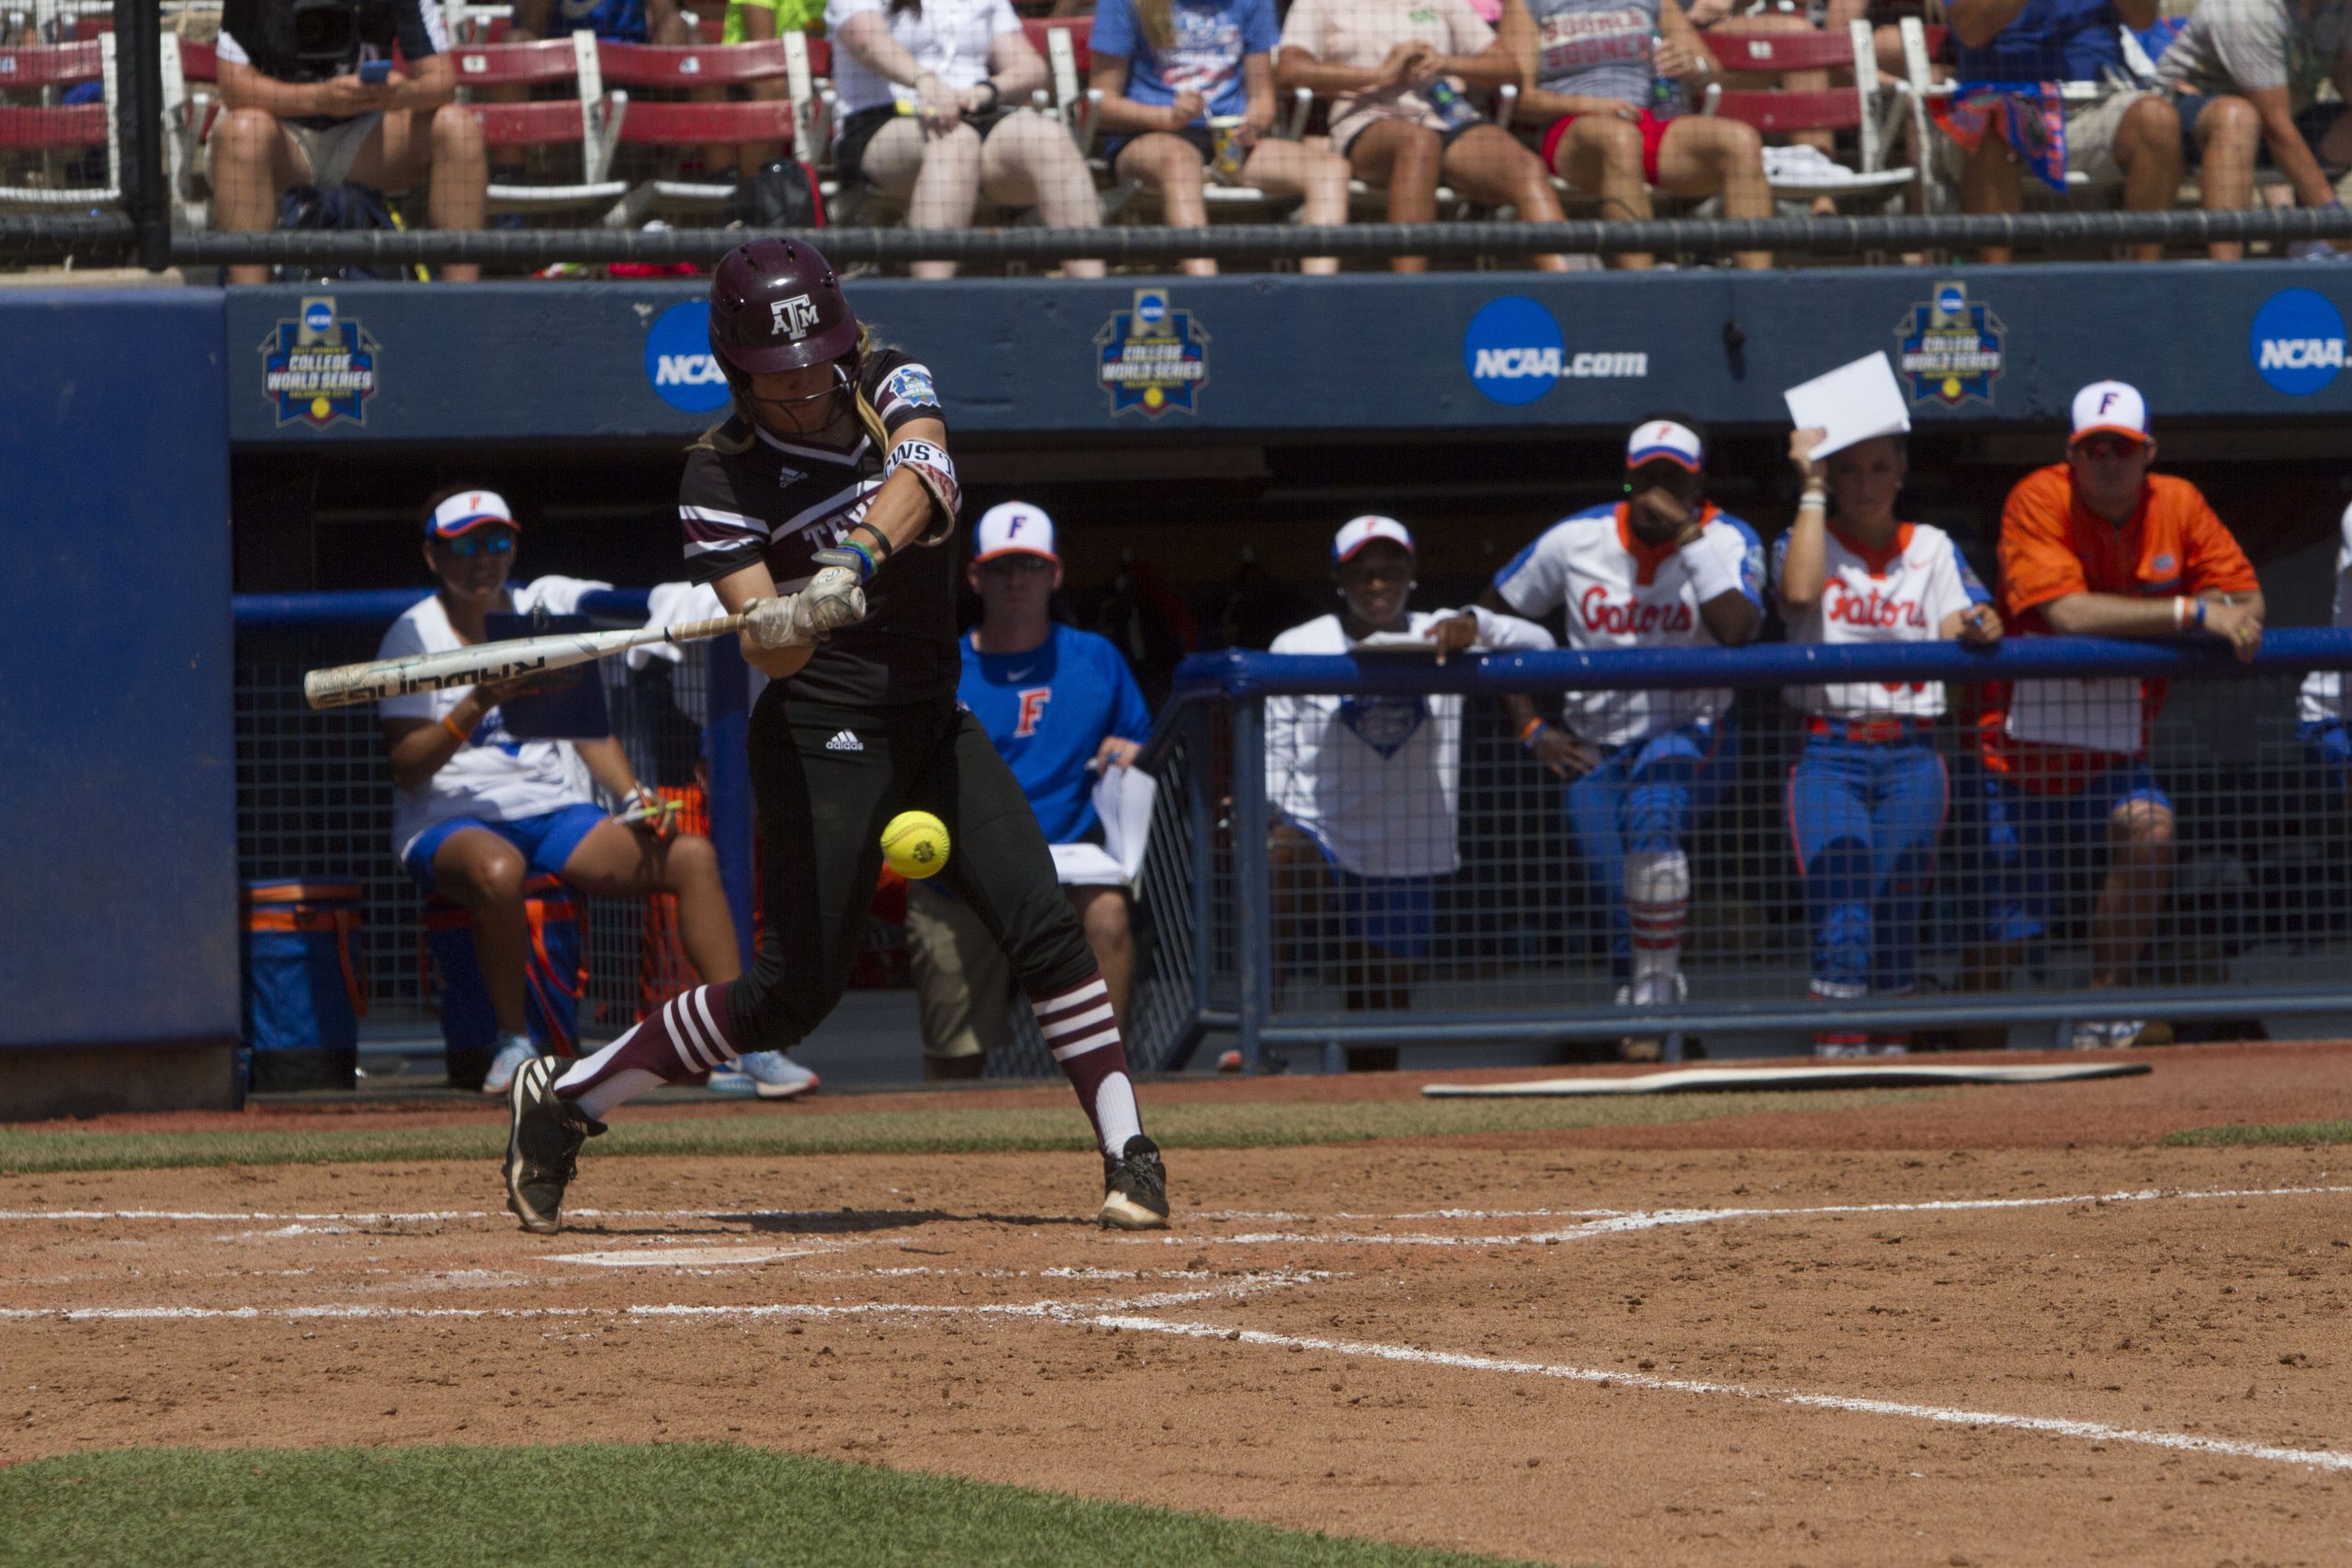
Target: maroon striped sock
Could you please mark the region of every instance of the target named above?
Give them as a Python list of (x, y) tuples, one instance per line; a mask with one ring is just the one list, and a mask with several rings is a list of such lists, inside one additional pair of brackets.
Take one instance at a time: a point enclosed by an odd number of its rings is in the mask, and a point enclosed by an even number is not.
[(1041, 1034), (1072, 1085), (1104, 1151), (1114, 1156), (1123, 1153), (1127, 1140), (1142, 1132), (1122, 1038), (1109, 998), (1106, 983), (1098, 969), (1079, 985), (1050, 997), (1031, 998)]
[(577, 1064), (560, 1079), (556, 1092), (567, 1099), (576, 1099), (623, 1072), (634, 1069), (673, 1083), (685, 1081), (726, 1065), (741, 1054), (741, 1047), (729, 1036), (725, 986), (707, 985), (689, 989), (662, 1005), (609, 1045)]

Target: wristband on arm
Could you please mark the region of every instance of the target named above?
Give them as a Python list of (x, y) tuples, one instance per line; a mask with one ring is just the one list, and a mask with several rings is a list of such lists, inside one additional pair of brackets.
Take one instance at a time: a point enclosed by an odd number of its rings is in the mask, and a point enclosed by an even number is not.
[(1520, 731), (1519, 739), (1523, 747), (1532, 750), (1550, 728), (1546, 721), (1540, 717), (1534, 717)]
[(458, 726), (455, 721), (455, 708), (443, 715), (439, 721), (443, 728), (457, 739), (461, 747), (469, 743), (469, 733)]
[(1742, 588), (1737, 575), (1703, 536), (1679, 548), (1677, 555), (1683, 564), (1701, 603), (1704, 604), (1725, 593), (1739, 592)]

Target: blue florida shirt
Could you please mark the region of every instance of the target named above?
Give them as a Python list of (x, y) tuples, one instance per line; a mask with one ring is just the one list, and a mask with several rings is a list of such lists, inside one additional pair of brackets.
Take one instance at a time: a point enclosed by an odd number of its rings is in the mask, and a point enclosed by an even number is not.
[(1140, 741), (1148, 738), (1152, 718), (1124, 658), (1107, 638), (1057, 624), (1046, 644), (1016, 656), (976, 652), (971, 634), (961, 639), (962, 669), (958, 695), (979, 720), (1025, 793), (1049, 844), (1081, 842), (1099, 826), (1091, 795), (1098, 776), (1086, 769), (1107, 737)]

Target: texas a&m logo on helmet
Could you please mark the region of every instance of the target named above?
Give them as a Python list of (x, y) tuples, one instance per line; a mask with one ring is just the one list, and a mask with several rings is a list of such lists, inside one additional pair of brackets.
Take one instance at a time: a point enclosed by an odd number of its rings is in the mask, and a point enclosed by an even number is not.
[(809, 296), (804, 294), (771, 302), (773, 336), (788, 338), (796, 343), (806, 336), (819, 322), (820, 312)]

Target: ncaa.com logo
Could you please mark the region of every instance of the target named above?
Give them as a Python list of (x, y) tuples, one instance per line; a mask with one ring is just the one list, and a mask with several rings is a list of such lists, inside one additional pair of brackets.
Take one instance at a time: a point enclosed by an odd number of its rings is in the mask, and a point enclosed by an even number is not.
[(645, 340), (643, 354), (645, 371), (654, 391), (669, 405), (686, 413), (710, 413), (727, 406), (731, 399), (724, 374), (709, 348), (707, 302), (694, 299), (673, 306), (655, 320)]
[(2340, 310), (2326, 297), (2309, 288), (2291, 288), (2274, 294), (2256, 312), (2248, 344), (2259, 376), (2274, 389), (2291, 396), (2308, 396), (2324, 389), (2346, 368), (2346, 324)]
[(1463, 349), (1464, 368), (1479, 390), (1491, 400), (1506, 406), (1522, 406), (1541, 399), (1561, 378), (1638, 378), (1647, 377), (1646, 353), (1620, 351), (1568, 352), (1559, 325), (1546, 308), (1530, 298), (1511, 296), (1491, 301), (1476, 313), (1466, 331)]

